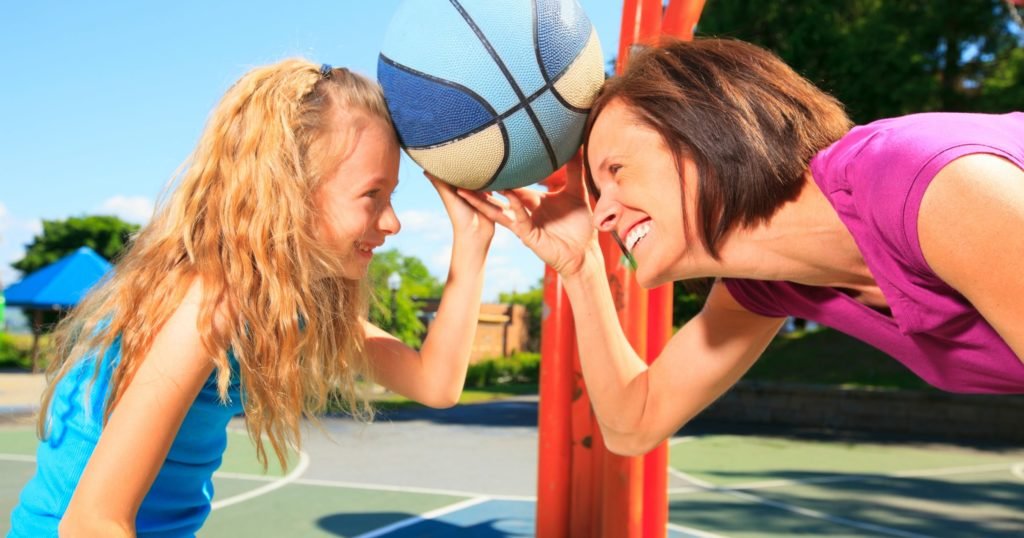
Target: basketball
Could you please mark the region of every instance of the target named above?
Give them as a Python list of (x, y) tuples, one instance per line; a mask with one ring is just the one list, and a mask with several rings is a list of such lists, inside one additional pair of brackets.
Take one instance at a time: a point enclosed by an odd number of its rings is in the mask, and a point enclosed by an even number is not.
[(584, 124), (590, 107), (604, 80), (603, 57), (596, 30), (576, 0), (407, 0), (398, 7), (386, 31), (376, 71), (403, 148), (423, 169), (451, 185), (473, 190), (497, 190), (522, 187), (542, 180), (566, 163), (580, 148)]

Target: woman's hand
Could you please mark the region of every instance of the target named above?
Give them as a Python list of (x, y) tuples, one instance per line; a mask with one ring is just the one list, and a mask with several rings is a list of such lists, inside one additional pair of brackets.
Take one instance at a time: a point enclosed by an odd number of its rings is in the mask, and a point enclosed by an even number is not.
[(523, 243), (547, 264), (564, 276), (575, 274), (582, 266), (587, 255), (599, 251), (591, 210), (588, 205), (582, 179), (579, 156), (568, 163), (566, 187), (556, 193), (543, 193), (524, 188), (500, 191), (509, 200), (507, 205), (490, 194), (458, 189), (458, 194), (489, 219), (504, 226), (517, 235)]
[(456, 188), (441, 181), (427, 172), (423, 173), (430, 181), (439, 194), (451, 221), (456, 242), (466, 241), (481, 247), (486, 250), (489, 246), (494, 234), (494, 221), (468, 203), (456, 193)]

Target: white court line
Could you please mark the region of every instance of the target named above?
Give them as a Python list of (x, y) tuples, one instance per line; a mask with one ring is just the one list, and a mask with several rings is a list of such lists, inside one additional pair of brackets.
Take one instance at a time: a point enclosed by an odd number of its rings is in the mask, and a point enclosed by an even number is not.
[(294, 482), (297, 484), (306, 485), (360, 489), (367, 489), (387, 491), (428, 494), (475, 498), (482, 497), (498, 500), (523, 501), (536, 501), (536, 496), (497, 495), (474, 492), (410, 486), (401, 486), (360, 483), (341, 481), (314, 479), (301, 479)]
[(667, 528), (679, 532), (687, 533), (688, 535), (700, 538), (727, 538), (723, 535), (716, 534), (705, 531), (668, 522), (667, 524)]
[(8, 461), (29, 462), (34, 463), (36, 460), (35, 456), (26, 455), (10, 454), (0, 454), (0, 460)]
[(698, 439), (698, 436), (685, 436), (683, 437), (674, 437), (669, 440), (669, 446), (671, 447), (683, 443), (692, 441)]
[(221, 478), (242, 480), (274, 482), (280, 478), (276, 476), (258, 475), (245, 473), (225, 472), (217, 471), (212, 475), (216, 478)]
[[(314, 479), (305, 479), (297, 477), (309, 466), (309, 457), (304, 453), (300, 452), (300, 461), (294, 470), (285, 477), (274, 477), (262, 475), (216, 471), (213, 476), (218, 478), (255, 481), (272, 482), (267, 486), (261, 487), (240, 495), (219, 501), (213, 502), (214, 509), (230, 505), (268, 492), (288, 484), (295, 484), (332, 487), (430, 494), (472, 498), (485, 496), (497, 500), (524, 501), (536, 501), (536, 496), (496, 495), (477, 492), (408, 486), (399, 486)], [(36, 462), (36, 458), (32, 456), (0, 453), (0, 461)], [(240, 497), (247, 497), (244, 499), (234, 500)]]
[(396, 530), (410, 526), (423, 521), (436, 518), (443, 515), (481, 504), (492, 499), (488, 497), (479, 497), (477, 498), (469, 499), (416, 516), (405, 519), (384, 527), (357, 536), (354, 538), (376, 538), (392, 532)]
[(298, 479), (305, 470), (309, 467), (310, 459), (306, 453), (299, 451), (299, 461), (295, 468), (286, 476), (260, 487), (241, 494), (211, 503), (211, 511), (247, 501), (280, 488)]
[[(717, 488), (739, 491), (766, 489), (812, 484), (867, 481), (873, 479), (929, 477), (1005, 470), (1009, 467), (1012, 472), (1015, 467), (1013, 463), (996, 463), (990, 464), (893, 472), (889, 473), (827, 476), (797, 480), (784, 479), (742, 483), (730, 486)], [(669, 494), (684, 494), (702, 490), (698, 487), (682, 487), (669, 489)], [(1024, 462), (1016, 465), (1024, 467)]]
[(771, 500), (751, 494), (726, 488), (720, 488), (708, 482), (696, 478), (679, 471), (670, 468), (670, 472), (677, 477), (688, 481), (711, 492), (721, 493), (749, 501), (755, 502), (807, 517), (818, 519), (841, 525), (879, 533), (902, 538), (929, 538), (928, 535), (919, 534), (850, 519), (825, 513), (820, 511)]

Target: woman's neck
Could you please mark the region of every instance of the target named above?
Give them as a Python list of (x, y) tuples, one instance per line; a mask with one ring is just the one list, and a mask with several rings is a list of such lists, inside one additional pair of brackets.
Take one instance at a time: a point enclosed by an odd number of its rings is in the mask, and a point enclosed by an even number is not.
[(781, 207), (769, 222), (749, 229), (739, 229), (730, 234), (722, 248), (722, 272), (729, 276), (767, 280), (783, 280), (809, 285), (856, 289), (874, 286), (875, 282), (852, 235), (808, 172), (805, 176), (804, 186), (797, 198)]

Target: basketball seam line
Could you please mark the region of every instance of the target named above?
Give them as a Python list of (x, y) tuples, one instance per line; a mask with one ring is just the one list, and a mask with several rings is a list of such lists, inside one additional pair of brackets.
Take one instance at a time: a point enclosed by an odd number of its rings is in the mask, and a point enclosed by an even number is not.
[[(525, 102), (527, 98), (515, 81), (510, 71), (479, 28), (457, 0), (449, 0), (474, 32), (503, 74), (521, 102)], [(553, 173), (558, 167), (554, 150), (548, 137), (535, 113), (529, 105), (529, 103), (525, 103), (523, 107), (526, 111), (532, 122), (544, 146), (549, 158)]]
[(494, 118), (482, 126), (456, 138), (434, 145), (418, 147), (403, 145), (406, 149), (430, 149), (462, 140), (493, 125), (497, 125), (502, 135), (503, 149), (502, 159), (493, 175), (488, 179), (480, 189), (485, 188), (494, 182), (508, 160), (510, 153), (510, 141), (505, 125), (501, 122), (496, 110), (478, 94), (471, 89), (454, 82), (427, 74), (398, 63), (385, 55), (380, 53), (379, 60), (395, 68), (433, 81), (441, 85), (454, 88), (465, 93), (482, 105)]
[(593, 30), (588, 34), (588, 38), (582, 49), (578, 51), (572, 62), (569, 62), (567, 66), (552, 79), (548, 77), (545, 64), (542, 57), (540, 50), (537, 7), (537, 1), (531, 3), (533, 11), (533, 33), (534, 51), (541, 75), (544, 80), (545, 84), (544, 88), (552, 88), (552, 93), (556, 99), (565, 107), (573, 111), (583, 114), (587, 114), (589, 110), (576, 107), (565, 100), (558, 92), (554, 90), (554, 84), (571, 69), (575, 61), (579, 59), (582, 52), (586, 50), (586, 47), (590, 40)]
[[(545, 92), (552, 89), (551, 93), (557, 96), (554, 86), (569, 70), (564, 70), (551, 82), (543, 86), (526, 98), (524, 102), (520, 102), (505, 112), (500, 114), (478, 94), (471, 89), (456, 82), (441, 78), (422, 72), (391, 59), (382, 53), (378, 56), (380, 60), (395, 68), (433, 81), (441, 85), (452, 87), (470, 95), (492, 114), (492, 119), (462, 134), (455, 138), (438, 143), (421, 146), (415, 146), (403, 145), (408, 149), (433, 149), (457, 141), (462, 140), (480, 132), (496, 124), (501, 126), (502, 132), (506, 132), (502, 121), (521, 110), (541, 96)], [(589, 109), (573, 109), (572, 111), (583, 114), (589, 113)]]

